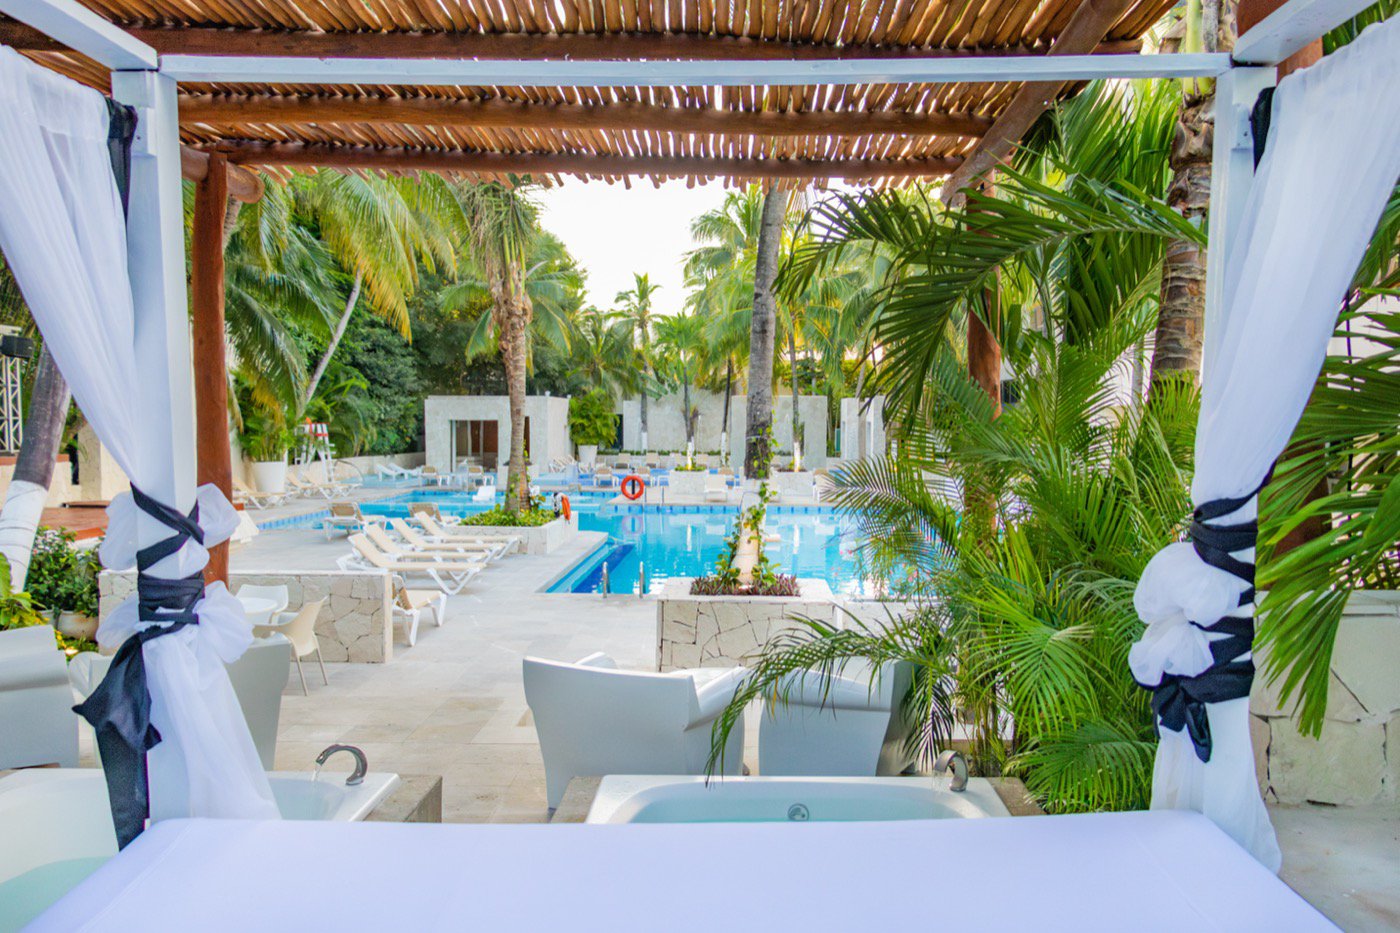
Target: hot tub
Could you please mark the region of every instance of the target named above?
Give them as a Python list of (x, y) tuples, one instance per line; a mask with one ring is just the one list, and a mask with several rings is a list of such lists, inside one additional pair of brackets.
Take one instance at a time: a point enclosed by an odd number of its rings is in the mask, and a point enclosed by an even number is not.
[(585, 822), (610, 823), (874, 821), (979, 818), (1011, 815), (988, 780), (972, 778), (963, 792), (950, 791), (948, 777), (857, 778), (853, 777), (731, 777), (706, 781), (704, 777), (615, 775), (602, 778)]
[[(22, 771), (0, 778), (0, 894), (0, 931), (14, 931), (89, 875), (117, 852), (103, 772), (98, 769), (36, 769)], [(367, 773), (361, 786), (347, 787), (342, 776), (324, 775), (317, 781), (311, 773), (281, 772), (268, 774), (282, 817), (293, 820), (355, 821), (364, 819), (400, 782), (396, 773)]]

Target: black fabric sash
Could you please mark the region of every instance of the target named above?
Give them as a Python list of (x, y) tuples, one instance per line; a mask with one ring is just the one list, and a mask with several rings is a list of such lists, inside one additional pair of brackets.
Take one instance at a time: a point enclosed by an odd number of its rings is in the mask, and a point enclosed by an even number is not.
[(193, 608), (205, 591), (201, 572), (177, 580), (151, 576), (146, 572), (159, 561), (177, 552), (189, 539), (203, 544), (203, 533), (198, 524), (198, 504), (185, 516), (132, 486), (133, 500), (139, 509), (171, 529), (173, 534), (137, 552), (138, 619), (159, 625), (138, 632), (120, 646), (102, 682), (86, 700), (73, 709), (93, 726), (102, 760), (119, 848), (123, 848), (142, 832), (149, 813), (149, 793), (145, 754), (162, 740), (150, 719), (151, 699), (147, 683), (143, 649), (146, 643), (198, 622)]
[[(1157, 684), (1138, 683), (1153, 692), (1152, 708), (1161, 726), (1176, 732), (1185, 728), (1200, 761), (1209, 763), (1213, 749), (1206, 704), (1249, 697), (1255, 669), (1252, 660), (1241, 658), (1252, 650), (1254, 623), (1251, 615), (1228, 615), (1213, 621), (1190, 620), (1191, 624), (1216, 637), (1210, 644), (1212, 665), (1195, 677), (1164, 674)], [(1202, 561), (1234, 575), (1249, 585), (1237, 602), (1241, 608), (1252, 604), (1255, 597), (1255, 564), (1235, 558), (1232, 553), (1252, 548), (1257, 544), (1258, 520), (1227, 525), (1216, 524), (1222, 517), (1234, 513), (1259, 494), (1272, 476), (1272, 468), (1258, 487), (1243, 497), (1212, 500), (1195, 508), (1189, 536), (1194, 549)]]

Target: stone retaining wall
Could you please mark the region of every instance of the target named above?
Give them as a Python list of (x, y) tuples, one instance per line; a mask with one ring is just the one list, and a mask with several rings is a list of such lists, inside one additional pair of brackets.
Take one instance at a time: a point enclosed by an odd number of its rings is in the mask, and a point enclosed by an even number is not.
[(561, 517), (543, 526), (522, 527), (516, 526), (490, 526), (468, 525), (460, 526), (461, 533), (486, 537), (518, 536), (522, 539), (520, 553), (532, 555), (541, 555), (551, 553), (574, 539), (578, 533), (578, 517), (576, 513), (570, 520), (566, 521)]
[(803, 616), (829, 621), (833, 619), (834, 600), (829, 586), (822, 580), (804, 579), (799, 581), (801, 596), (792, 598), (780, 597), (690, 596), (690, 579), (678, 578), (666, 583), (658, 600), (657, 614), (658, 670), (662, 672), (686, 668), (743, 666), (748, 658), (773, 635), (785, 629), (799, 627), (792, 616)]
[(1263, 676), (1257, 674), (1250, 700), (1252, 734), (1261, 789), (1267, 800), (1288, 804), (1311, 802), (1336, 805), (1356, 805), (1400, 801), (1400, 592), (1354, 592), (1344, 612), (1333, 651), (1325, 722), (1319, 739), (1300, 735), (1276, 689), (1267, 685)]
[[(241, 585), (287, 585), (289, 594), (289, 608), (295, 610), (306, 602), (326, 598), (316, 625), (317, 639), (325, 661), (380, 663), (393, 660), (393, 632), (391, 604), (392, 590), (389, 574), (380, 571), (300, 571), (292, 573), (260, 572), (234, 572), (230, 574), (230, 589), (236, 592)], [(135, 591), (134, 572), (115, 573), (106, 570), (99, 576), (100, 614), (102, 618)]]

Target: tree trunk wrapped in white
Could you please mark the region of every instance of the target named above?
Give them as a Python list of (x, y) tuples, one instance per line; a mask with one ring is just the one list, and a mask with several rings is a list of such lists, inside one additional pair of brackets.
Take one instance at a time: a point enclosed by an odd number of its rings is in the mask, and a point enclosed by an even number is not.
[[(110, 116), (103, 95), (28, 62), (7, 47), (0, 49), (0, 243), (47, 345), (95, 432), (136, 487), (155, 480), (153, 470), (169, 469), (141, 451), (186, 426), (171, 426), (169, 415), (136, 410), (139, 381), (154, 375), (138, 373), (136, 321), (128, 270), (124, 212), (108, 146)], [(240, 604), (220, 583), (197, 595), (191, 612), (198, 621), (135, 648), (136, 664), (144, 657), (152, 726), (159, 732), (160, 754), (185, 779), (189, 815), (236, 818), (277, 818), (278, 810), (223, 665), (239, 657), (252, 640)], [(145, 581), (194, 588), (208, 559), (207, 548), (227, 539), (237, 525), (237, 513), (214, 486), (199, 489), (197, 524), (203, 542), (173, 534), (181, 546), (145, 567)], [(137, 506), (126, 492), (109, 506), (109, 529), (101, 553), (108, 567), (125, 569), (137, 560)], [(151, 623), (134, 598), (115, 610), (99, 630), (99, 642), (109, 646), (137, 632), (166, 626), (166, 622)], [(104, 745), (104, 764), (112, 780), (113, 767)], [(189, 374), (175, 372), (158, 376), (178, 381)]]
[(1153, 780), (1153, 808), (1193, 808), (1209, 816), (1266, 865), (1277, 871), (1281, 856), (1258, 789), (1249, 731), (1248, 696), (1252, 670), (1252, 583), (1257, 492), (1288, 441), (1315, 383), (1345, 293), (1400, 169), (1400, 21), (1372, 25), (1355, 43), (1281, 82), (1275, 94), (1267, 147), (1226, 263), (1223, 332), (1206, 361), (1192, 495), (1198, 509), (1194, 543), (1171, 544), (1150, 561), (1136, 591), (1136, 607), (1148, 628), (1129, 656), (1135, 679), (1154, 688), (1161, 737)]

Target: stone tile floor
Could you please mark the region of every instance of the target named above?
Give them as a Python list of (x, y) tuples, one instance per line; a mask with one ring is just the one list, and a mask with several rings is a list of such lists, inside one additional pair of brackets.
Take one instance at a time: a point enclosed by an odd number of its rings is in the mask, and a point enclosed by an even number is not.
[[(311, 770), (315, 756), (332, 741), (358, 744), (366, 751), (372, 769), (443, 775), (446, 822), (541, 822), (547, 819), (543, 770), (520, 679), (520, 659), (529, 654), (571, 660), (599, 650), (612, 654), (623, 668), (653, 670), (656, 647), (655, 602), (649, 599), (542, 594), (538, 591), (596, 543), (596, 536), (584, 536), (548, 556), (513, 556), (497, 564), (464, 594), (450, 599), (445, 627), (421, 626), (417, 646), (409, 649), (397, 633), (394, 661), (385, 665), (330, 664), (328, 687), (309, 668), (310, 696), (302, 696), (294, 678), (285, 694), (276, 765), (279, 770)], [(1285, 856), (1282, 878), (1347, 931), (1400, 930), (1400, 804), (1354, 809), (1313, 806), (1271, 808)], [(347, 549), (342, 538), (328, 543), (319, 531), (269, 531), (233, 554), (233, 569), (281, 568), (326, 569)], [(750, 723), (746, 760), (756, 765), (756, 722)]]

